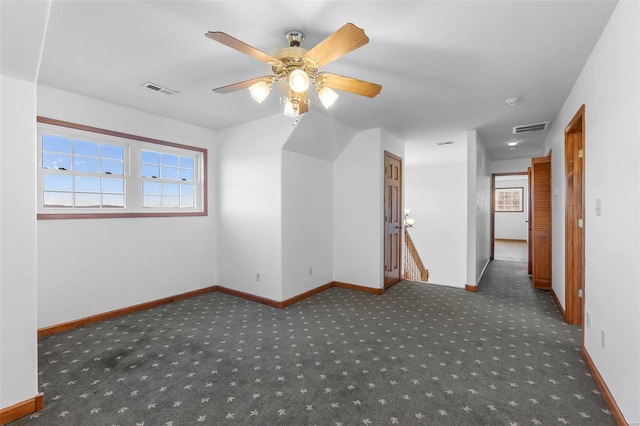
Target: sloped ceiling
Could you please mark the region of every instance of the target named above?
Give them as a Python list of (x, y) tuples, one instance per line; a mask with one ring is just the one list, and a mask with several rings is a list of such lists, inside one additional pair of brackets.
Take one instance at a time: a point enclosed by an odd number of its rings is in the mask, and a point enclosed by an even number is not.
[[(262, 104), (255, 104), (245, 90), (220, 96), (210, 89), (270, 73), (267, 65), (204, 37), (207, 31), (223, 31), (270, 54), (287, 45), (283, 33), (296, 28), (307, 34), (302, 46), (310, 48), (349, 21), (364, 29), (371, 42), (327, 66), (324, 70), (382, 84), (382, 93), (372, 100), (343, 92), (331, 110), (325, 111), (312, 93), (310, 114), (325, 114), (356, 130), (380, 127), (408, 142), (426, 144), (476, 128), (492, 159), (521, 158), (540, 154), (546, 131), (518, 136), (521, 142), (517, 151), (505, 148), (513, 126), (553, 120), (570, 91), (617, 3), (613, 0), (533, 1), (258, 1), (52, 1), (38, 81), (43, 84), (218, 130), (281, 112), (280, 93), (274, 93)], [(18, 13), (5, 14), (7, 0), (3, 1), (2, 56), (3, 73), (25, 57), (37, 57), (37, 43), (28, 43), (30, 26), (44, 28), (40, 18)], [(141, 87), (147, 80), (179, 92), (178, 96), (168, 97)], [(522, 98), (516, 106), (507, 106), (504, 99), (515, 96)], [(23, 2), (37, 8), (48, 3), (34, 0)]]

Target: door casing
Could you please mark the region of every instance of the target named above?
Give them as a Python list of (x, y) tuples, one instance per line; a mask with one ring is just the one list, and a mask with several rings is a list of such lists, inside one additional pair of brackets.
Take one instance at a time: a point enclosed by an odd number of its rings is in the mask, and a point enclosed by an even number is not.
[(402, 201), (402, 159), (395, 155), (385, 151), (384, 156), (384, 205), (383, 209), (384, 221), (383, 227), (384, 243), (384, 287), (385, 289), (398, 282), (402, 279), (402, 258), (403, 254), (402, 245), (403, 228)]
[[(565, 129), (565, 168), (566, 190), (565, 219), (565, 321), (570, 324), (582, 325), (584, 309), (584, 280), (585, 268), (584, 263), (585, 249), (584, 245), (585, 225), (585, 209), (584, 196), (585, 192), (584, 177), (585, 108), (583, 104)], [(582, 297), (578, 294), (582, 290)]]

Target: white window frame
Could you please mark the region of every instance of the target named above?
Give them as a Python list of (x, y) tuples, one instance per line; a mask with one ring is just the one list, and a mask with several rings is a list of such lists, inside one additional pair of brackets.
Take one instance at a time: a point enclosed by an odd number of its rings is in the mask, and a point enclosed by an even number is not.
[[(102, 129), (42, 117), (38, 117), (38, 159), (37, 163), (38, 173), (38, 192), (37, 196), (38, 208), (37, 219), (65, 219), (181, 216), (204, 216), (208, 215), (207, 200), (207, 149), (179, 144)], [(158, 179), (159, 182), (186, 183), (195, 185), (195, 207), (165, 207), (155, 208), (143, 207), (143, 181), (148, 180), (142, 177), (141, 150), (151, 151), (194, 158), (194, 182), (189, 181)], [(44, 134), (53, 135), (93, 142), (122, 146), (124, 150), (124, 175), (113, 175), (45, 169), (42, 163), (43, 156), (42, 143)], [(56, 173), (74, 176), (98, 176), (124, 179), (125, 197), (124, 208), (44, 207), (44, 174)]]

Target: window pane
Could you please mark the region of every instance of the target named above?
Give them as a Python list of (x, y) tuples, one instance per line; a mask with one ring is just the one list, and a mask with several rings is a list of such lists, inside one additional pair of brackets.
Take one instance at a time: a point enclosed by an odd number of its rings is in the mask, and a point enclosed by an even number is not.
[(142, 150), (141, 153), (141, 160), (143, 163), (156, 164), (160, 164), (160, 158), (159, 153), (148, 151)]
[(194, 159), (190, 157), (183, 157), (181, 156), (179, 160), (179, 166), (182, 168), (186, 168), (193, 169), (194, 167)]
[(51, 174), (44, 174), (43, 179), (44, 184), (42, 188), (46, 191), (65, 191), (69, 192), (73, 191), (73, 185), (72, 176), (67, 175)]
[(124, 164), (122, 161), (106, 160), (101, 160), (102, 172), (105, 173), (110, 173), (116, 175), (123, 175)]
[(74, 157), (74, 170), (84, 172), (95, 172), (95, 173), (99, 172), (99, 163), (97, 158), (83, 157)]
[(73, 193), (48, 192), (44, 192), (44, 207), (49, 208), (71, 208), (73, 205)]
[(160, 208), (161, 206), (161, 196), (157, 196), (145, 195), (143, 198), (143, 207), (148, 208)]
[(180, 185), (181, 191), (181, 195), (184, 196), (194, 196), (195, 192), (195, 187), (194, 185), (186, 184), (182, 184)]
[(193, 181), (194, 179), (194, 174), (193, 170), (185, 169), (179, 169), (179, 178), (182, 180), (189, 181)]
[(95, 192), (100, 193), (100, 178), (96, 177), (87, 177), (75, 176), (75, 192)]
[(64, 153), (71, 153), (71, 139), (58, 136), (44, 134), (43, 137), (43, 151), (48, 151)]
[(107, 208), (124, 208), (124, 195), (110, 194), (102, 194), (102, 207)]
[(161, 183), (157, 182), (153, 182), (145, 181), (143, 183), (143, 194), (146, 195), (160, 195), (161, 193)]
[(162, 207), (165, 208), (175, 208), (179, 207), (179, 205), (180, 197), (170, 196), (163, 196), (162, 199)]
[(162, 185), (162, 195), (180, 195), (180, 185), (178, 184), (169, 183), (165, 183), (163, 184)]
[(142, 165), (142, 177), (154, 177), (158, 178), (160, 176), (159, 172), (159, 168), (158, 166), (146, 165)]
[(71, 156), (67, 155), (53, 154), (48, 154), (44, 153), (43, 156), (43, 169), (60, 169), (71, 170)]
[(183, 208), (194, 208), (195, 206), (193, 197), (181, 197), (181, 203), (180, 207)]
[(177, 155), (167, 154), (162, 154), (161, 158), (162, 162), (161, 164), (164, 166), (178, 166), (178, 157)]
[(99, 208), (101, 205), (101, 198), (100, 194), (86, 193), (75, 193), (75, 208)]
[(177, 179), (178, 175), (178, 170), (177, 168), (167, 167), (162, 167), (161, 170), (161, 175), (160, 177), (164, 179)]
[(98, 157), (99, 155), (99, 144), (94, 142), (90, 142), (77, 140), (74, 143), (74, 154)]
[(104, 158), (117, 159), (124, 160), (124, 147), (115, 145), (101, 144), (101, 156)]
[(124, 179), (102, 179), (102, 192), (107, 193), (124, 194)]

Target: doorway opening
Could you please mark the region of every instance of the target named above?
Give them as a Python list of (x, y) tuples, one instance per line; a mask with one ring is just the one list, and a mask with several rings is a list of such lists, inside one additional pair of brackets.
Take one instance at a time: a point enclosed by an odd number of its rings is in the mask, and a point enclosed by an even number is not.
[(514, 172), (510, 173), (497, 173), (492, 175), (492, 204), (491, 227), (491, 259), (521, 262), (528, 262), (529, 256), (529, 249), (528, 245), (529, 237), (528, 218), (529, 212), (529, 178), (527, 172)]

